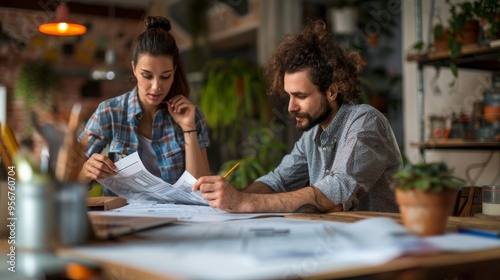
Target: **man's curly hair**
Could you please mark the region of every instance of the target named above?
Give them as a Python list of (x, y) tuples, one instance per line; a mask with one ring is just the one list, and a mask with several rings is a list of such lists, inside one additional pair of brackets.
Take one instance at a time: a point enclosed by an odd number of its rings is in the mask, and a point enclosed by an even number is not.
[(265, 76), (269, 84), (269, 94), (285, 94), (284, 87), (284, 77), (285, 73), (293, 73), (304, 70), (310, 70), (309, 74), (312, 83), (316, 85), (321, 93), (325, 94), (332, 84), (336, 85), (341, 97), (340, 100), (348, 102), (359, 98), (359, 93), (357, 86), (359, 82), (358, 75), (362, 68), (362, 60), (360, 56), (357, 52), (348, 53), (335, 43), (334, 39), (331, 33), (327, 30), (325, 22), (321, 20), (317, 20), (308, 23), (300, 33), (293, 35), (287, 35), (275, 51), (265, 68)]

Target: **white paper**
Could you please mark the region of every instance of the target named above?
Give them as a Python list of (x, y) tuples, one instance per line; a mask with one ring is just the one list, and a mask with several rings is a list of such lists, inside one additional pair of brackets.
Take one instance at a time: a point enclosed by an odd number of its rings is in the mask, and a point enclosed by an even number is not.
[(425, 238), (425, 241), (431, 244), (435, 247), (439, 249), (440, 251), (459, 252), (478, 250), (486, 249), (491, 248), (500, 247), (500, 239), (496, 239), (476, 236), (467, 234), (451, 233), (446, 235), (433, 236)]
[[(352, 224), (335, 222), (298, 220), (286, 218), (266, 218), (205, 224), (174, 225), (136, 234), (137, 241), (113, 246), (78, 248), (77, 253), (94, 259), (105, 260), (175, 278), (194, 279), (297, 279), (328, 271), (337, 271), (372, 265), (379, 265), (408, 252), (425, 251), (430, 250), (421, 239), (409, 233), (406, 229), (389, 218), (375, 218), (363, 220)], [(137, 276), (127, 275), (132, 278)]]
[(208, 205), (208, 202), (204, 200), (199, 192), (191, 192), (191, 187), (197, 180), (186, 170), (176, 183), (172, 185), (153, 175), (145, 168), (140, 159), (137, 152), (135, 152), (115, 163), (118, 174), (97, 180), (99, 183), (108, 188), (116, 194), (126, 199), (128, 203), (143, 202), (174, 203)]
[(230, 213), (210, 206), (198, 205), (166, 204), (151, 204), (133, 203), (122, 207), (103, 212), (101, 211), (96, 211), (95, 214), (138, 216), (151, 216), (176, 218), (179, 222), (195, 223), (218, 222), (233, 220), (249, 219), (259, 217), (271, 217), (269, 216), (279, 217), (290, 214), (292, 213)]

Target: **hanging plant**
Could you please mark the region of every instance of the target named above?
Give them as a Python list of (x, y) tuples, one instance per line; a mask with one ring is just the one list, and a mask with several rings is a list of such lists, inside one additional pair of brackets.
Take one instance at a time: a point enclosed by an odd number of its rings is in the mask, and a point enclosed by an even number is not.
[(478, 0), (473, 3), (473, 7), (474, 12), (478, 18), (481, 22), (481, 26), (483, 33), (483, 37), (487, 42), (498, 39), (500, 38), (500, 2), (497, 0)]
[(458, 71), (457, 60), (461, 55), (462, 46), (467, 44), (476, 43), (478, 38), (479, 28), (479, 23), (474, 12), (472, 2), (466, 2), (452, 4), (450, 0), (445, 1), (449, 5), (451, 17), (447, 20), (449, 25), (448, 30), (448, 43), (451, 53), (450, 57), (451, 61), (450, 65), (450, 69), (454, 77), (458, 78)]
[(52, 91), (55, 85), (56, 76), (51, 65), (46, 61), (35, 61), (27, 63), (22, 67), (15, 86), (15, 95), (23, 100), (27, 107), (31, 107), (35, 104), (39, 104), (49, 110), (53, 104)]
[[(46, 111), (52, 111), (54, 103), (53, 92), (56, 82), (56, 75), (51, 65), (47, 61), (41, 60), (29, 62), (22, 66), (21, 70), (17, 79), (14, 92), (15, 96), (23, 100), (25, 109), (28, 115), (33, 111), (33, 107), (37, 106), (40, 109)], [(24, 132), (23, 138), (30, 137), (31, 133), (31, 126), (29, 121)]]

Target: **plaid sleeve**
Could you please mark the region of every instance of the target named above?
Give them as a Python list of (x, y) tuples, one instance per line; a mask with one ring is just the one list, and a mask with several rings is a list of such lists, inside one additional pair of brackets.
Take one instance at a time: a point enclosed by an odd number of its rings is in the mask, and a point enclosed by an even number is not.
[(79, 141), (82, 142), (83, 138), (87, 136), (87, 142), (84, 148), (85, 153), (88, 159), (93, 153), (101, 153), (105, 147), (108, 141), (105, 136), (105, 133), (102, 128), (110, 126), (106, 124), (105, 109), (104, 104), (101, 103), (88, 121), (84, 129), (79, 137)]

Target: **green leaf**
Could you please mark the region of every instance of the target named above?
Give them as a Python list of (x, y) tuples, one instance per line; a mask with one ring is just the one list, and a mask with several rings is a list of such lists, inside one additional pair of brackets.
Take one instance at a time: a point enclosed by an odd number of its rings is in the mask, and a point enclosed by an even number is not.
[(424, 44), (424, 42), (423, 41), (419, 41), (417, 42), (410, 48), (418, 50), (423, 50)]
[[(433, 31), (434, 33), (434, 38), (439, 38), (443, 32), (443, 26), (439, 24), (435, 26)], [(422, 43), (423, 45), (423, 42)]]
[[(220, 58), (214, 58), (207, 63), (203, 69), (203, 79), (200, 96), (200, 108), (204, 113), (207, 119), (207, 123), (212, 130), (212, 135), (214, 139), (223, 141), (227, 144), (227, 148), (231, 157), (241, 156), (237, 154), (237, 143), (241, 142), (241, 138), (245, 131), (244, 125), (255, 123), (252, 121), (258, 119), (261, 125), (266, 125), (271, 117), (271, 103), (267, 98), (265, 81), (263, 78), (262, 68), (258, 65), (250, 63), (242, 59), (237, 58), (229, 60)], [(255, 116), (254, 108), (259, 108), (259, 115)]]
[(455, 63), (451, 63), (450, 65), (450, 69), (454, 77), (458, 77), (458, 67)]
[(439, 162), (429, 163), (422, 162), (415, 164), (408, 164), (393, 175), (393, 187), (406, 190), (413, 189), (417, 189), (427, 191), (439, 192), (445, 189), (457, 189), (464, 185), (465, 181), (453, 175), (444, 162)]

